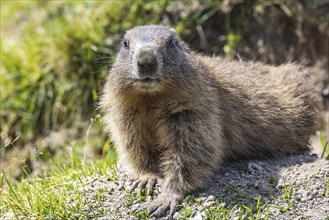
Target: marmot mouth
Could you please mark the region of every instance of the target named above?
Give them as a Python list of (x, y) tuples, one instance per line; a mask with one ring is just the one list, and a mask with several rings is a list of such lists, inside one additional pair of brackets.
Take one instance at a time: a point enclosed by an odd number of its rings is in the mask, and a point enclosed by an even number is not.
[(159, 83), (159, 80), (157, 79), (152, 79), (147, 77), (147, 78), (142, 79), (138, 79), (135, 81), (137, 85), (143, 87), (147, 88), (148, 87), (152, 87)]

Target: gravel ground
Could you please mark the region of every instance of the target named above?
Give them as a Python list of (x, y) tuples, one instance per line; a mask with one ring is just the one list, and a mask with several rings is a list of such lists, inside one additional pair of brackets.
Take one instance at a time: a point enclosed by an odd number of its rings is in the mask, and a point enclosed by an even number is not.
[[(329, 219), (329, 197), (324, 195), (329, 184), (329, 161), (305, 155), (296, 155), (278, 159), (260, 160), (249, 160), (229, 163), (221, 168), (207, 188), (202, 191), (192, 193), (192, 197), (196, 202), (188, 202), (189, 199), (185, 199), (183, 206), (193, 211), (188, 215), (192, 219), (200, 219), (205, 218), (211, 209), (219, 206), (226, 207), (229, 211), (226, 217), (230, 219), (238, 218), (241, 214), (241, 210), (240, 204), (250, 207), (256, 207), (257, 201), (260, 195), (261, 206), (265, 204), (259, 216), (262, 220), (268, 213), (268, 219)], [(137, 219), (143, 217), (143, 212), (137, 212), (147, 206), (153, 198), (140, 196), (127, 192), (132, 182), (124, 173), (120, 172), (117, 182), (109, 181), (109, 176), (101, 176), (98, 178), (91, 178), (84, 180), (88, 183), (83, 187), (78, 189), (80, 194), (85, 202), (82, 209), (85, 213), (90, 213), (91, 218), (97, 216), (98, 219)], [(174, 219), (184, 217), (184, 209), (182, 209), (174, 214)], [(155, 194), (159, 193), (160, 188), (156, 188)], [(232, 208), (237, 204), (239, 208)], [(170, 217), (166, 216), (162, 219), (167, 219)]]

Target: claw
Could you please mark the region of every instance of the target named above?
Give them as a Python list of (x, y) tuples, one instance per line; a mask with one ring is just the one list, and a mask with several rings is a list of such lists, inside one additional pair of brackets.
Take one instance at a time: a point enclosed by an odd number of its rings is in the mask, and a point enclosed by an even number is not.
[(137, 188), (139, 190), (140, 190), (145, 187), (146, 183), (147, 185), (148, 180), (145, 179), (141, 179), (143, 180), (139, 181)]
[(157, 217), (164, 216), (166, 213), (168, 207), (166, 205), (162, 205), (158, 207), (151, 215), (151, 217)]
[(151, 217), (160, 217), (165, 215), (167, 210), (169, 210), (169, 216), (172, 217), (176, 211), (176, 207), (178, 204), (181, 198), (170, 194), (164, 193), (162, 193), (151, 205), (147, 210), (151, 213)]
[(132, 191), (134, 191), (137, 187), (139, 183), (138, 179), (137, 181), (134, 181), (131, 186), (129, 190)]
[(176, 200), (174, 200), (170, 205), (170, 209), (169, 216), (172, 217), (176, 211), (176, 206), (178, 205), (178, 201)]
[(156, 211), (156, 208), (157, 210), (160, 205), (161, 207), (161, 204), (157, 198), (147, 209), (149, 213), (154, 213), (152, 212)]
[(157, 181), (158, 180), (154, 177), (151, 177), (148, 181), (146, 187), (147, 190), (149, 195), (151, 195), (153, 192), (153, 190)]
[(151, 195), (153, 191), (155, 185), (157, 181), (157, 178), (153, 176), (143, 176), (138, 179), (139, 180), (134, 181), (130, 189), (132, 191), (137, 190), (135, 191), (140, 191), (142, 189), (146, 187), (147, 190), (149, 195)]

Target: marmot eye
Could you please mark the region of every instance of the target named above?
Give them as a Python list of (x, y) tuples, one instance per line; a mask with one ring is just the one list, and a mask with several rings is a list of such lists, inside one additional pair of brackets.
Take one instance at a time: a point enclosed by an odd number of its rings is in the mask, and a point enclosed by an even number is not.
[(124, 39), (123, 44), (123, 46), (127, 49), (129, 49), (129, 41), (126, 39)]

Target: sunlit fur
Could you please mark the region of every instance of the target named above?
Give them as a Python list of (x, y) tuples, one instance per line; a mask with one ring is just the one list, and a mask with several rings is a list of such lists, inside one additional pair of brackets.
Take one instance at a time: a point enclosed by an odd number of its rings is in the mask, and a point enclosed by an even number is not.
[[(129, 49), (121, 49), (114, 64), (109, 72), (100, 103), (104, 118), (105, 126), (119, 154), (120, 162), (129, 166), (131, 171), (139, 175), (154, 175), (163, 180), (163, 188), (181, 196), (190, 191), (205, 185), (219, 165), (229, 159), (270, 157), (307, 150), (308, 140), (312, 132), (315, 121), (315, 113), (312, 97), (313, 92), (307, 82), (307, 70), (297, 65), (287, 64), (276, 67), (253, 62), (228, 61), (221, 58), (203, 56), (191, 51), (178, 37), (174, 30), (161, 26), (143, 26), (127, 31), (125, 38), (129, 40)], [(148, 89), (138, 87), (131, 77), (135, 64), (133, 58), (136, 49), (145, 44), (152, 45), (161, 55), (161, 74), (159, 83)], [(175, 39), (173, 46), (168, 48), (167, 43), (171, 38)]]

